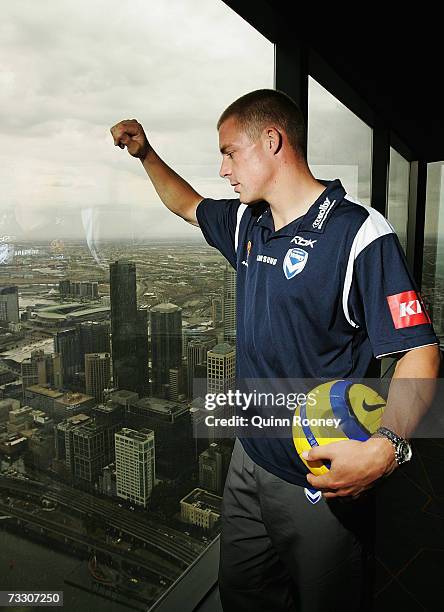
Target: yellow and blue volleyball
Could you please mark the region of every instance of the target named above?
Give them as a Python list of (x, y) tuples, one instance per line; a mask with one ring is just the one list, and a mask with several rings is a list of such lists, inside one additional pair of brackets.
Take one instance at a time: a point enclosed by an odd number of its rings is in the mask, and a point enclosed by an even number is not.
[[(363, 384), (345, 380), (335, 380), (320, 384), (306, 395), (304, 402), (298, 404), (293, 415), (292, 434), (295, 447), (298, 454), (309, 450), (313, 447), (349, 439), (365, 441), (380, 427), (383, 411), (386, 404), (385, 399), (370, 387)], [(330, 467), (330, 462), (326, 460), (313, 461), (309, 462), (300, 457), (303, 462), (314, 475), (326, 474)]]

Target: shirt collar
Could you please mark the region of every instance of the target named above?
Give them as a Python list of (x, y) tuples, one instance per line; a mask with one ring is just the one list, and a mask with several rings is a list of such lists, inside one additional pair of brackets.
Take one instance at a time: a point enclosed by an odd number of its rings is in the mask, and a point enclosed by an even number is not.
[[(296, 231), (306, 231), (318, 233), (323, 233), (327, 223), (337, 205), (342, 201), (346, 194), (346, 192), (340, 180), (336, 179), (331, 181), (316, 179), (326, 187), (326, 188), (303, 216), (294, 220), (279, 230), (276, 234), (283, 236), (293, 236)], [(267, 227), (270, 231), (274, 232), (274, 223), (269, 205), (265, 204), (265, 208), (256, 223), (264, 227)]]

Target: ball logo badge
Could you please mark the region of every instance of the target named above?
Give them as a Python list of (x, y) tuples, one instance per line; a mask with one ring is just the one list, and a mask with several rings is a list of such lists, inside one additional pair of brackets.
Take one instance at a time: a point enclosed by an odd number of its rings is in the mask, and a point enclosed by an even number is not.
[[(375, 390), (363, 384), (345, 380), (335, 380), (320, 384), (307, 395), (307, 399), (296, 407), (294, 417), (299, 416), (300, 420), (293, 418), (292, 435), (296, 451), (300, 456), (302, 452), (308, 451), (313, 447), (349, 439), (365, 441), (380, 427), (382, 417), (386, 402)], [(327, 460), (308, 461), (300, 457), (303, 462), (314, 475), (320, 475), (328, 472), (331, 463)], [(331, 422), (335, 419), (339, 419), (339, 427), (330, 424), (326, 425), (327, 419)]]
[(283, 270), (287, 279), (291, 279), (292, 278), (301, 272), (304, 268), (308, 259), (308, 252), (300, 248), (292, 248), (287, 251), (283, 263)]

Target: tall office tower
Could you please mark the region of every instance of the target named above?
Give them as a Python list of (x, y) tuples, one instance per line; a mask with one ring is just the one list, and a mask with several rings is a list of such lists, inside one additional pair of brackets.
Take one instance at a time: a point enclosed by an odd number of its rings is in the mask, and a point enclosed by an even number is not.
[(92, 421), (74, 428), (72, 435), (72, 461), (73, 473), (76, 478), (86, 481), (91, 484), (97, 482), (102, 469), (108, 462), (105, 453), (105, 428)]
[(80, 354), (83, 365), (84, 363), (84, 356), (88, 353), (111, 353), (110, 338), (110, 321), (85, 321), (78, 326), (80, 341)]
[[(204, 336), (200, 338), (192, 340), (187, 344), (187, 395), (191, 400), (195, 394), (200, 395), (198, 388), (194, 389), (194, 380), (198, 378), (196, 366), (201, 365), (206, 365), (207, 361), (207, 352), (217, 344), (217, 337), (213, 336)], [(205, 379), (206, 377), (206, 369), (205, 371)]]
[(115, 448), (116, 482), (117, 496), (142, 506), (146, 507), (155, 483), (155, 455), (154, 432), (146, 428), (139, 431), (128, 428), (124, 428), (115, 434)]
[(223, 319), (224, 341), (236, 345), (236, 271), (227, 263), (224, 270), (224, 283), (223, 306)]
[(219, 325), (223, 320), (223, 297), (216, 297), (212, 299), (212, 317), (213, 323), (215, 327)]
[(179, 368), (181, 364), (182, 352), (182, 309), (176, 305), (169, 303), (162, 303), (151, 308), (150, 313), (151, 347), (152, 379), (152, 395), (160, 397), (164, 397), (166, 391), (165, 386), (169, 384), (169, 370), (172, 368)]
[(199, 459), (199, 486), (204, 489), (215, 493), (222, 496), (225, 481), (231, 456), (232, 450), (230, 446), (213, 442), (207, 449), (200, 454)]
[(92, 408), (91, 415), (97, 424), (104, 426), (105, 444), (105, 458), (107, 464), (115, 461), (115, 441), (114, 437), (116, 432), (120, 431), (125, 425), (125, 421), (124, 406), (111, 402), (107, 402), (107, 404), (100, 404)]
[(136, 268), (134, 263), (123, 260), (110, 263), (111, 330), (112, 334), (112, 355), (114, 379), (114, 386), (143, 394), (146, 385), (147, 373), (147, 363), (138, 363), (142, 350), (142, 319), (143, 315), (139, 315), (137, 309)]
[(45, 354), (43, 349), (39, 349), (31, 352), (31, 357), (24, 359), (21, 364), (22, 389), (24, 394), (27, 387), (34, 385), (44, 385), (48, 384), (59, 389), (63, 383), (61, 357), (58, 353), (54, 354)]
[(54, 430), (55, 456), (56, 461), (64, 461), (69, 471), (73, 471), (73, 442), (72, 435), (75, 428), (90, 421), (90, 416), (83, 414), (77, 414), (79, 415), (72, 416), (61, 422), (55, 425)]
[(18, 286), (0, 286), (0, 321), (17, 323), (19, 320), (19, 313), (18, 290)]
[(111, 358), (110, 353), (104, 353), (87, 353), (85, 356), (85, 374), (86, 394), (95, 397), (101, 404), (104, 400), (103, 390), (109, 388), (111, 381)]
[(61, 355), (62, 371), (64, 384), (69, 384), (73, 382), (77, 373), (83, 370), (83, 364), (80, 359), (79, 340), (79, 334), (77, 328), (72, 328), (57, 332), (54, 337), (54, 351)]
[(236, 352), (235, 347), (225, 342), (217, 345), (207, 352), (207, 379), (208, 393), (224, 393), (228, 390), (234, 388), (235, 382), (235, 366)]
[(156, 443), (156, 473), (162, 479), (173, 480), (190, 471), (194, 465), (192, 431), (189, 406), (184, 402), (176, 402), (156, 397), (145, 397), (130, 403), (126, 410), (126, 422), (128, 427), (139, 430), (145, 428), (154, 431)]
[(148, 364), (149, 359), (148, 338), (148, 311), (146, 308), (137, 310), (137, 323), (136, 346), (136, 350), (138, 369), (139, 393), (141, 396), (148, 395), (149, 391)]

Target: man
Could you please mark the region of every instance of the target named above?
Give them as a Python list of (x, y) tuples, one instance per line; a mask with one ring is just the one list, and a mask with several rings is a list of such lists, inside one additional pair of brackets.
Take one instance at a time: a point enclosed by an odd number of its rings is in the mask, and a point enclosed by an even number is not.
[[(440, 360), (436, 337), (391, 224), (375, 210), (356, 202), (346, 193), (340, 181), (315, 180), (306, 163), (304, 121), (296, 104), (285, 94), (272, 90), (257, 90), (239, 98), (224, 111), (217, 124), (222, 161), (220, 176), (229, 180), (240, 199), (212, 200), (201, 196), (159, 158), (136, 120), (122, 121), (111, 129), (115, 144), (140, 159), (163, 203), (173, 212), (201, 229), (208, 243), (219, 249), (237, 271), (237, 340), (236, 369), (237, 379), (342, 379), (367, 376), (373, 358), (389, 354), (399, 355), (394, 378), (432, 379), (437, 376)], [(312, 476), (296, 452), (292, 438), (272, 438), (240, 435), (235, 443), (223, 497), (219, 585), (224, 610), (358, 610), (368, 599), (364, 577), (372, 539), (373, 501), (369, 491), (374, 483), (410, 457), (406, 438), (421, 416), (411, 408), (409, 420), (393, 393), (389, 397), (383, 431), (365, 442), (349, 440), (311, 449), (305, 461), (328, 460), (332, 467), (327, 475)]]

